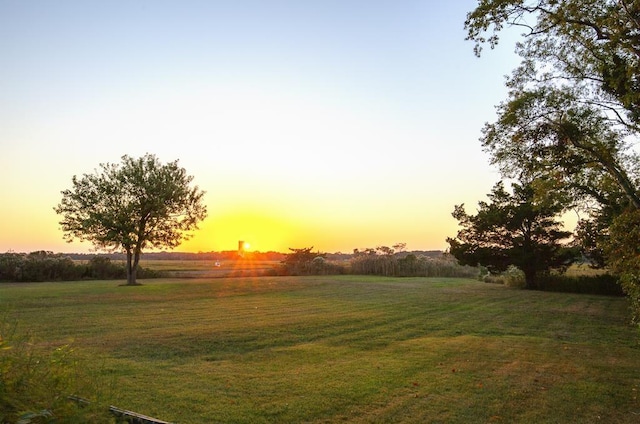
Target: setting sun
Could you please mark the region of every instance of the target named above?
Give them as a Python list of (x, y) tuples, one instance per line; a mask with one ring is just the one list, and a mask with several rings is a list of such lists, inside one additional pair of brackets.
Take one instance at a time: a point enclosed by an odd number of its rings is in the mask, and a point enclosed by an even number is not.
[(412, 249), (446, 249), (446, 239), (459, 229), (451, 214), (455, 204), (475, 205), (490, 189), (499, 176), (488, 164), (478, 140), (484, 123), (492, 120), (505, 91), (503, 76), (520, 61), (509, 49), (492, 52), (491, 60), (478, 61), (459, 24), (469, 12), (463, 2), (368, 2), (365, 17), (360, 2), (284, 2), (275, 8), (267, 2), (252, 2), (252, 8), (231, 2), (163, 3), (152, 8), (114, 4), (75, 8), (72, 3), (31, 6), (24, 2), (0, 2), (0, 25), (13, 41), (0, 45), (1, 56), (10, 58), (11, 66), (2, 69), (0, 108), (0, 171), (4, 181), (0, 211), (0, 251), (92, 252), (91, 243), (65, 243), (54, 208), (73, 177), (93, 172), (101, 163), (118, 163), (122, 155), (138, 157), (150, 152), (164, 163), (177, 160), (204, 193), (208, 215), (176, 250), (183, 252), (236, 251), (240, 240), (250, 240), (252, 252), (288, 252), (290, 248), (312, 247), (325, 252), (341, 252), (402, 242)]

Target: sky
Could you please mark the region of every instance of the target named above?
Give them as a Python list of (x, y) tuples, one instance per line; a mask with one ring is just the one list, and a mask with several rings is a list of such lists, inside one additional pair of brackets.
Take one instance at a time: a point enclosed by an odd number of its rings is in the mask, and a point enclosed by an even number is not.
[(354, 249), (405, 243), (407, 250), (446, 250), (446, 237), (454, 237), (459, 227), (450, 212), (463, 202), (471, 213), (500, 178), (478, 142), (485, 122), (495, 120), (495, 106), (506, 97), (505, 77), (519, 62), (509, 41), (478, 58), (473, 55), (473, 42), (465, 41), (464, 20), (477, 1), (375, 0), (92, 1), (0, 0), (0, 252), (15, 251), (92, 252), (91, 244), (65, 241), (54, 209), (73, 176), (94, 173), (102, 163), (119, 163), (123, 155), (138, 157), (151, 152), (163, 162), (178, 160), (204, 194), (209, 215), (175, 251), (205, 252), (237, 249), (239, 239), (251, 244), (251, 250), (287, 252), (289, 248), (311, 247), (322, 252), (350, 252)]

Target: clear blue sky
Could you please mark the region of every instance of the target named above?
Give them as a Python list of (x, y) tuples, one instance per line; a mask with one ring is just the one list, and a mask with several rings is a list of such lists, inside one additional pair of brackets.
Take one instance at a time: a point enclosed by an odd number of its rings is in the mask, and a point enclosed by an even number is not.
[(251, 242), (254, 248), (263, 251), (312, 246), (327, 252), (406, 242), (409, 249), (445, 249), (445, 237), (455, 235), (457, 224), (450, 215), (455, 204), (464, 203), (473, 208), (499, 178), (477, 142), (484, 122), (494, 119), (494, 106), (505, 97), (504, 77), (517, 63), (511, 42), (476, 59), (462, 27), (467, 13), (475, 7), (475, 2), (397, 1), (62, 1), (0, 0), (0, 197), (0, 251), (86, 251), (90, 246), (64, 243), (52, 208), (60, 201), (60, 191), (70, 187), (71, 176), (91, 172), (102, 162), (118, 162), (122, 155), (156, 154), (163, 162), (178, 159), (206, 193), (210, 214), (192, 240), (177, 250), (232, 250), (241, 238)]

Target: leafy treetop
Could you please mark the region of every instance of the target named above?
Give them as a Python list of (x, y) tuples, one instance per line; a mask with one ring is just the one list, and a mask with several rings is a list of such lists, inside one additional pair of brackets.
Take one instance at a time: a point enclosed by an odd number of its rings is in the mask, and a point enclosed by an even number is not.
[(62, 200), (54, 210), (63, 217), (60, 223), (65, 239), (69, 242), (76, 239), (89, 241), (100, 249), (126, 252), (128, 260), (128, 284), (135, 284), (135, 273), (142, 250), (146, 248), (173, 248), (189, 236), (186, 232), (197, 228), (197, 224), (207, 216), (206, 208), (202, 201), (204, 193), (197, 186), (191, 187), (192, 177), (175, 161), (163, 164), (153, 155), (147, 154), (139, 159), (124, 155), (120, 164), (102, 164), (95, 173), (72, 178), (72, 188), (62, 191)]

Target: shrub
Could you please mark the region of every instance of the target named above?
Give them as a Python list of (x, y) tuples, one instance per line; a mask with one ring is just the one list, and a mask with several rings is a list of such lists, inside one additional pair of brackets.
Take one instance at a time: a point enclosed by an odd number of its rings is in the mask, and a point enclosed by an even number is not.
[[(588, 275), (572, 275), (553, 273), (537, 276), (539, 287), (541, 291), (589, 294), (615, 296), (623, 296), (624, 292), (619, 280), (615, 275), (603, 273)], [(503, 284), (510, 287), (519, 288), (525, 288), (524, 274), (516, 266), (511, 266), (504, 273), (498, 274), (488, 274), (483, 277), (483, 281), (491, 283)]]
[(0, 255), (0, 281), (19, 281), (19, 279), (23, 261), (24, 261), (24, 255), (11, 252)]
[(543, 291), (562, 292), (616, 296), (624, 296), (624, 292), (619, 280), (616, 276), (609, 274), (572, 276), (562, 275), (552, 275), (540, 277), (540, 286)]
[(504, 284), (509, 287), (518, 288), (526, 288), (525, 273), (515, 266), (511, 265), (502, 275), (504, 280)]
[(296, 249), (290, 248), (292, 253), (286, 255), (280, 266), (271, 271), (278, 275), (333, 275), (346, 273), (345, 267), (337, 263), (326, 260), (326, 253), (312, 252), (313, 247), (308, 248)]
[[(0, 254), (0, 281), (22, 282), (67, 281), (85, 279), (126, 279), (126, 270), (124, 264), (112, 262), (110, 258), (103, 256), (94, 256), (85, 264), (77, 263), (67, 256), (46, 251), (36, 251), (28, 254), (8, 252), (10, 253)], [(162, 276), (162, 272), (138, 267), (138, 277), (142, 279), (147, 278), (158, 278)]]
[(481, 275), (482, 275), (481, 280), (487, 283), (498, 284), (504, 285), (508, 287), (519, 288), (526, 288), (524, 273), (516, 267), (512, 265), (504, 272), (499, 274), (493, 274), (489, 272), (482, 272)]
[(99, 279), (126, 278), (126, 270), (123, 264), (118, 265), (113, 263), (110, 258), (102, 256), (95, 256), (89, 260), (87, 264), (87, 278)]
[(55, 254), (45, 251), (36, 251), (28, 254), (7, 253), (0, 255), (0, 281), (57, 281), (78, 279), (82, 277), (84, 270), (76, 266), (71, 258), (61, 254)]

